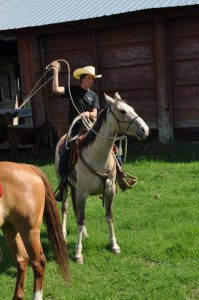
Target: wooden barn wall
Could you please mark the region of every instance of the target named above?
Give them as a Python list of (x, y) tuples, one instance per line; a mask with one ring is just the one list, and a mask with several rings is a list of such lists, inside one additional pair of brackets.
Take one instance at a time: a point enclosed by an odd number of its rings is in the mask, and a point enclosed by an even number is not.
[[(46, 35), (42, 36), (42, 43), (44, 63), (46, 65), (52, 61), (58, 59), (65, 59), (70, 63), (71, 75), (74, 69), (88, 65), (95, 65), (98, 73), (103, 74), (102, 79), (95, 81), (95, 88), (100, 97), (101, 106), (104, 106), (103, 91), (113, 96), (116, 91), (120, 93), (123, 98), (144, 118), (151, 128), (157, 128), (157, 107), (155, 75), (154, 33), (153, 22), (144, 22), (127, 25), (85, 30), (73, 32)], [(50, 117), (58, 131), (58, 136), (64, 133), (67, 128), (67, 114), (68, 108), (67, 101), (63, 98), (52, 93), (51, 83), (48, 87), (49, 101), (49, 113)], [(63, 62), (60, 77), (60, 83), (67, 86), (67, 67)], [(75, 79), (71, 77), (71, 84), (78, 83)]]
[[(55, 25), (34, 30), (19, 32), (18, 37), (19, 59), (22, 78), (25, 94), (30, 90), (36, 81), (43, 73), (47, 64), (58, 59), (64, 59), (69, 62), (71, 70), (71, 84), (79, 84), (72, 76), (74, 69), (88, 65), (94, 65), (99, 73), (103, 75), (101, 79), (95, 81), (95, 89), (99, 96), (102, 107), (104, 103), (103, 91), (113, 96), (116, 91), (128, 102), (147, 123), (151, 129), (157, 129), (160, 141), (169, 141), (178, 130), (192, 132), (193, 127), (198, 133), (199, 129), (199, 103), (198, 99), (199, 89), (199, 22), (197, 9), (187, 9), (181, 10), (177, 9), (153, 11), (148, 14), (131, 14), (106, 18), (100, 20), (74, 22), (70, 24)], [(52, 82), (32, 101), (35, 124), (46, 118), (55, 126), (59, 136), (63, 134), (68, 128), (68, 102), (62, 97), (55, 95), (52, 91)], [(67, 67), (63, 62), (60, 74), (60, 85), (67, 85)], [(52, 75), (52, 71), (48, 76)]]
[(113, 95), (117, 90), (121, 95), (129, 104), (133, 106), (140, 116), (144, 118), (151, 127), (157, 127), (157, 109), (156, 96), (154, 56), (154, 37), (153, 22), (147, 22), (145, 23), (137, 23), (130, 25), (107, 28), (101, 29), (96, 31), (96, 40), (98, 60), (99, 70), (103, 75), (103, 76), (99, 83), (101, 92), (105, 91), (107, 93)]
[(170, 26), (169, 30), (170, 34), (170, 47), (171, 55), (172, 77), (173, 124), (174, 128), (190, 128), (199, 127), (199, 17), (188, 17), (186, 18), (181, 18), (170, 20)]

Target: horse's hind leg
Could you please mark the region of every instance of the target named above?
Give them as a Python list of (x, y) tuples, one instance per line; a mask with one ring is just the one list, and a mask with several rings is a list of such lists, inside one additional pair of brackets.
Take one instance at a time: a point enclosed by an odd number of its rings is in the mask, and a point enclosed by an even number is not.
[(83, 264), (83, 259), (82, 250), (83, 248), (82, 243), (82, 239), (86, 231), (85, 226), (85, 213), (86, 195), (79, 191), (80, 192), (78, 192), (74, 190), (71, 194), (72, 195), (72, 199), (74, 211), (75, 215), (77, 219), (78, 231), (78, 239), (76, 245), (76, 251), (75, 258), (78, 263)]
[(107, 196), (106, 194), (105, 201), (106, 217), (106, 221), (108, 225), (109, 232), (109, 236), (111, 251), (117, 254), (120, 254), (120, 248), (117, 242), (114, 230), (113, 221), (113, 216), (112, 212), (113, 200), (115, 195), (114, 191), (110, 192), (109, 192)]
[(67, 223), (68, 207), (69, 207), (68, 200), (68, 187), (67, 185), (64, 191), (64, 198), (63, 198), (61, 210), (62, 210), (62, 231), (65, 239), (66, 239), (67, 233)]
[(40, 241), (40, 229), (36, 228), (38, 229), (33, 228), (32, 230), (28, 230), (24, 229), (22, 234), (21, 233), (27, 252), (29, 256), (33, 271), (34, 275), (34, 295), (33, 300), (42, 300), (43, 298), (43, 280), (45, 269), (46, 261)]
[(2, 228), (2, 230), (4, 234), (12, 257), (16, 263), (17, 267), (17, 277), (15, 291), (13, 298), (13, 300), (25, 299), (24, 298), (24, 293), (26, 274), (29, 259), (23, 242), (20, 235), (13, 226), (7, 223)]

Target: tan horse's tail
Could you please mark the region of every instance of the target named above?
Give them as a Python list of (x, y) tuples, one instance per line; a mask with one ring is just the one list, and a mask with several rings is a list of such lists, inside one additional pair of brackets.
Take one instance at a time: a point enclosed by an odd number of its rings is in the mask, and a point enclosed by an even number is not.
[(47, 178), (42, 171), (41, 171), (37, 168), (33, 166), (31, 166), (43, 181), (45, 188), (46, 193), (45, 196), (45, 203), (44, 214), (45, 220), (47, 227), (48, 235), (49, 239), (51, 242), (55, 257), (57, 263), (62, 274), (64, 278), (68, 283), (69, 280), (69, 273), (68, 256), (68, 252), (66, 243), (63, 236), (62, 227), (59, 215), (59, 213), (55, 197), (52, 189)]

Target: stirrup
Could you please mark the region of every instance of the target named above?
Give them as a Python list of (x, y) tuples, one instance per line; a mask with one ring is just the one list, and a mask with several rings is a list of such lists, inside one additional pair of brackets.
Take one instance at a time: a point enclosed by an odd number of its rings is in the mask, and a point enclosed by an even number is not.
[(63, 176), (60, 183), (58, 187), (58, 193), (54, 192), (57, 194), (55, 194), (55, 198), (57, 202), (62, 202), (62, 201), (64, 197), (64, 191), (67, 185), (66, 179), (67, 175), (65, 173), (65, 176)]
[[(116, 180), (118, 184), (122, 191), (126, 191), (124, 190), (130, 189), (135, 185), (136, 185), (138, 181), (137, 177), (131, 175), (127, 173), (124, 175), (120, 173), (119, 175), (117, 172)], [(128, 177), (126, 176), (130, 177), (129, 179), (125, 179), (125, 177)]]

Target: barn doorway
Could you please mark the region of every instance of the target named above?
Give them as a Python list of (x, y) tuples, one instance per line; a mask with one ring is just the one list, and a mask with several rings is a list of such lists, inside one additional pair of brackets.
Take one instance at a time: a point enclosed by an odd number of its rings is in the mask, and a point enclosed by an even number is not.
[(0, 39), (0, 108), (1, 110), (14, 108), (15, 106), (16, 99), (21, 97), (20, 96), (21, 90), (20, 85), (21, 87), (20, 80), (20, 74), (18, 56), (17, 42), (15, 38), (12, 38), (8, 39)]

